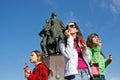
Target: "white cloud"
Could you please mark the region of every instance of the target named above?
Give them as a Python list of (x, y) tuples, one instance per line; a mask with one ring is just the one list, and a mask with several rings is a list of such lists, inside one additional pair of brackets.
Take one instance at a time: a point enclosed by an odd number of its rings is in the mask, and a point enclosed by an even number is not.
[(74, 20), (75, 20), (75, 16), (73, 11), (70, 11), (69, 14), (71, 19)]
[(78, 22), (79, 21), (75, 15), (76, 14), (72, 11), (68, 11), (70, 12), (65, 13), (66, 20), (67, 22), (72, 21)]
[(93, 13), (94, 14), (96, 12), (93, 12), (97, 10), (106, 11), (107, 8), (108, 10), (109, 4), (108, 6), (108, 1), (104, 0), (91, 0), (89, 3), (90, 9), (92, 14)]
[(92, 0), (92, 2), (90, 2), (91, 11), (92, 10), (93, 10), (97, 7), (104, 9), (102, 10), (106, 9), (110, 11), (114, 14), (120, 14), (120, 0), (113, 0), (109, 1), (103, 0)]
[(115, 13), (119, 14), (120, 12), (120, 0), (112, 0), (112, 3), (110, 5), (110, 10), (113, 12), (111, 13)]

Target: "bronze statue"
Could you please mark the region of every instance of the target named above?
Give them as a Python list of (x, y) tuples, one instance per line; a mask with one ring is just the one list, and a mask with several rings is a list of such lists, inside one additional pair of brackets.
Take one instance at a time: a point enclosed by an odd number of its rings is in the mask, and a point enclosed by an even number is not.
[(47, 20), (46, 19), (46, 23), (43, 29), (42, 28), (42, 32), (41, 30), (39, 34), (41, 36), (43, 36), (43, 38), (40, 45), (41, 45), (41, 47), (45, 57), (49, 56), (50, 55), (60, 54), (59, 48), (58, 45), (60, 39), (63, 39), (64, 35), (63, 33), (65, 29), (65, 27), (61, 19), (59, 19), (56, 17), (57, 15), (54, 11), (51, 15), (51, 18)]

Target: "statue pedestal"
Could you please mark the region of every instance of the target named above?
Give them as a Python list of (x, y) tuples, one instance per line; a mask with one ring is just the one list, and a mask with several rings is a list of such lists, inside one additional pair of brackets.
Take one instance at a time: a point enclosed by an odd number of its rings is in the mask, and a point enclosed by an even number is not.
[(53, 56), (55, 55), (44, 58), (44, 61), (47, 66), (49, 66), (49, 67), (53, 72), (53, 76), (52, 78), (50, 75), (49, 80), (64, 80), (64, 67), (65, 65), (64, 56), (62, 55), (55, 56), (57, 55)]

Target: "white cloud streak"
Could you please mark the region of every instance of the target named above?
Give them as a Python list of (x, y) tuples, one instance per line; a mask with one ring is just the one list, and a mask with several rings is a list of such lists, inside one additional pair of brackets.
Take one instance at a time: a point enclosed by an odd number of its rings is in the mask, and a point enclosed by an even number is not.
[(110, 3), (110, 9), (112, 12), (113, 13), (119, 14), (120, 12), (120, 0), (112, 0), (112, 3)]
[(92, 0), (92, 2), (90, 2), (91, 4), (90, 3), (92, 11), (95, 7), (98, 7), (104, 9), (108, 9), (108, 11), (112, 12), (114, 14), (120, 14), (120, 0), (112, 0), (108, 1), (104, 0)]
[(70, 22), (68, 21), (73, 21), (78, 22), (79, 21), (76, 17), (73, 11), (68, 11), (70, 12), (65, 13), (65, 18), (67, 22), (66, 23)]

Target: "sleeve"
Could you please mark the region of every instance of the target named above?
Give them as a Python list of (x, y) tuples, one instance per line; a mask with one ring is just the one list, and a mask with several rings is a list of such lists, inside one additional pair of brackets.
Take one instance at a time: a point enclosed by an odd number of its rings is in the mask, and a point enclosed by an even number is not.
[(60, 50), (63, 55), (68, 59), (70, 59), (72, 56), (74, 48), (74, 42), (72, 36), (71, 36), (67, 39), (67, 43), (66, 47), (64, 41), (60, 40), (59, 45)]
[(92, 52), (90, 48), (88, 46), (89, 55), (90, 53), (90, 57), (92, 60)]
[(86, 60), (88, 62), (92, 61), (91, 60), (90, 54), (88, 49), (84, 50), (86, 51), (82, 51), (83, 56)]
[(34, 75), (31, 73), (28, 78), (27, 80), (36, 80), (36, 75)]
[(105, 63), (105, 69), (111, 62), (109, 60), (106, 60)]
[(49, 69), (48, 66), (47, 68), (45, 64), (41, 64), (38, 68), (35, 69), (34, 74), (30, 74), (30, 77), (29, 75), (28, 80), (48, 80), (48, 78), (50, 71), (49, 73)]

